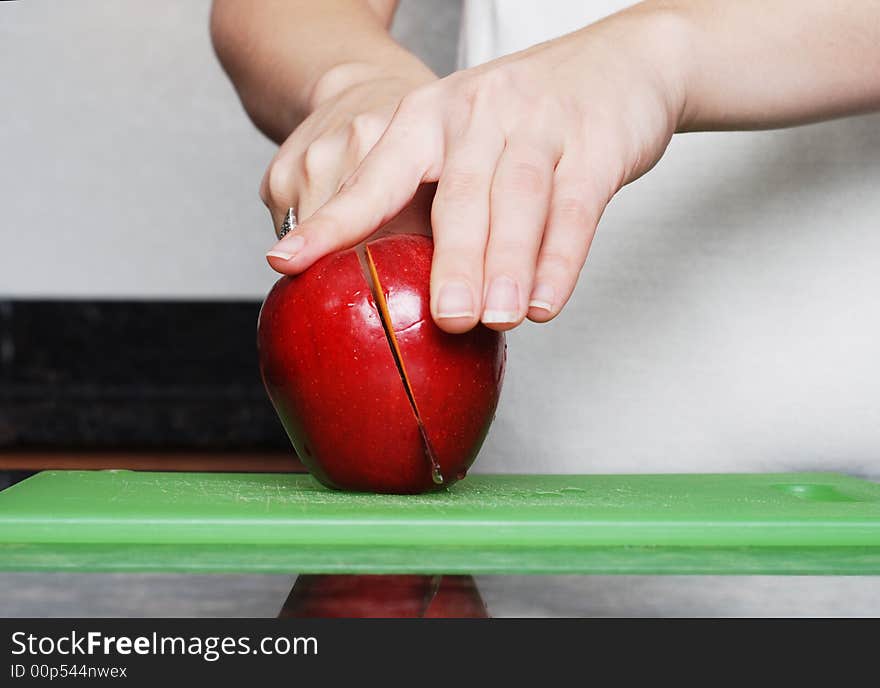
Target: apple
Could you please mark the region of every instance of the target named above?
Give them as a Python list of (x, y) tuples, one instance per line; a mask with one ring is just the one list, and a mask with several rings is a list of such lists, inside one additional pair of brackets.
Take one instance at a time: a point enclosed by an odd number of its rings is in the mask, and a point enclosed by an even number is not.
[(279, 278), (264, 301), (258, 321), (258, 347), (261, 373), (266, 390), (300, 459), (320, 482), (335, 489), (389, 493), (419, 493), (450, 484), (463, 477), (477, 455), (494, 416), (502, 384), (506, 356), (504, 335), (479, 325), (467, 333), (453, 335), (441, 331), (432, 320), (429, 307), (429, 281), (434, 242), (427, 236), (395, 233), (367, 244), (362, 255), (358, 247), (324, 257), (299, 276)]
[(282, 618), (488, 618), (488, 612), (472, 577), (466, 575), (444, 576), (412, 575), (300, 575), (278, 617)]

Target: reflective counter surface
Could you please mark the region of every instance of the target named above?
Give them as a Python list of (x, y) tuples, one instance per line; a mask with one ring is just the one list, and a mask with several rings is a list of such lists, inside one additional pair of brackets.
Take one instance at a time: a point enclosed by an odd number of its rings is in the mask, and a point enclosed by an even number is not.
[(523, 576), (318, 576), (59, 573), (1, 573), (0, 578), (0, 617), (307, 617), (311, 616), (452, 617), (657, 617), (880, 616), (880, 576), (633, 576), (629, 575)]

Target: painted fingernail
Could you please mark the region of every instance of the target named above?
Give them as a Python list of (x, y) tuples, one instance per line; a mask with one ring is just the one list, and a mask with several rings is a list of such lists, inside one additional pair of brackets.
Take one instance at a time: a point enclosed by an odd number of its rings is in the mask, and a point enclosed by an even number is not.
[(291, 237), (286, 237), (284, 241), (275, 245), (281, 248), (274, 248), (266, 253), (266, 257), (275, 257), (284, 260), (290, 260), (296, 256), (298, 252), (302, 249), (305, 243), (305, 239), (300, 235), (296, 235)]
[(437, 303), (438, 317), (443, 318), (473, 317), (474, 313), (473, 308), (472, 295), (470, 287), (462, 281), (450, 281), (443, 285), (440, 290)]
[(487, 295), (486, 304), (482, 319), (483, 323), (509, 323), (516, 322), (519, 318), (519, 299), (517, 282), (505, 276), (499, 276), (492, 281)]
[(544, 284), (537, 284), (533, 290), (529, 304), (530, 307), (537, 308), (552, 312), (555, 296), (554, 290), (550, 285)]

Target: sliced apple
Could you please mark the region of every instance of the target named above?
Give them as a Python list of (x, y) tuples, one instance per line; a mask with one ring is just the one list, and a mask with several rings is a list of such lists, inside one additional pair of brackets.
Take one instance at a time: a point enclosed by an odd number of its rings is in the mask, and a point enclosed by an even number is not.
[(258, 322), (258, 345), (261, 373), (269, 396), (299, 456), (317, 479), (332, 488), (370, 492), (421, 493), (461, 480), (476, 457), (494, 415), (501, 388), (505, 358), (504, 335), (480, 326), (459, 336), (444, 333), (430, 316), (429, 289), (433, 244), (429, 236), (393, 235), (371, 241), (365, 251), (348, 250), (324, 257), (299, 276), (280, 278), (265, 299)]

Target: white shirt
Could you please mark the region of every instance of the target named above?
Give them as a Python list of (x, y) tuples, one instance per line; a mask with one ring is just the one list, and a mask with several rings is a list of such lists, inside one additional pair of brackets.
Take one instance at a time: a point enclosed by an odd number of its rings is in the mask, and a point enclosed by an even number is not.
[[(605, 213), (574, 297), (558, 319), (549, 325), (527, 324), (510, 333), (507, 377), (497, 418), (474, 470), (525, 472), (635, 472), (837, 470), (880, 477), (880, 117), (873, 115), (772, 132), (687, 134), (675, 137), (659, 166), (618, 194)], [(471, 66), (576, 29), (630, 4), (625, 2), (465, 0), (460, 49), (461, 66)]]

